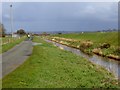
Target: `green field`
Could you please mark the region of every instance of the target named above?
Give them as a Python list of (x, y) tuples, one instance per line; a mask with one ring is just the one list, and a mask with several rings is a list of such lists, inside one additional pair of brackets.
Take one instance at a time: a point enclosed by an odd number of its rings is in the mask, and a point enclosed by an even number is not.
[(0, 50), (0, 54), (1, 53), (5, 52), (12, 48), (16, 45), (20, 43), (24, 40), (25, 40), (25, 37), (21, 37), (20, 39), (10, 38), (12, 37), (8, 37), (6, 38), (2, 38), (2, 43), (8, 41), (8, 39), (12, 42), (5, 44), (4, 43), (1, 47), (2, 50)]
[(35, 37), (33, 41), (35, 42), (42, 43), (41, 45), (34, 46), (32, 55), (30, 56), (28, 60), (14, 71), (8, 75), (3, 78), (3, 84), (2, 82), (3, 88), (101, 88), (99, 87), (106, 88), (113, 88), (118, 87), (116, 82), (117, 82), (114, 78), (112, 74), (111, 74), (107, 71), (99, 66), (97, 66), (91, 63), (87, 60), (70, 52), (62, 50), (57, 47), (56, 47), (51, 44), (46, 42), (39, 38)]
[[(60, 42), (62, 41), (64, 45), (65, 43), (69, 46), (76, 47), (80, 47), (77, 49), (79, 49), (84, 52), (88, 54), (93, 54), (93, 52), (102, 56), (109, 57), (115, 59), (120, 60), (120, 48), (119, 41), (118, 32), (87, 32), (83, 33), (76, 33), (64, 34), (60, 34), (50, 35), (52, 36), (47, 38), (52, 40), (53, 38), (57, 41)], [(72, 39), (72, 41), (66, 40), (65, 39), (68, 39), (66, 38), (71, 39)], [(108, 45), (108, 47), (104, 46), (107, 45)], [(54, 38), (57, 37), (59, 38)], [(63, 39), (61, 38), (64, 38), (64, 40)], [(76, 40), (78, 41), (73, 41)]]
[(82, 41), (87, 40), (91, 40), (96, 43), (108, 43), (115, 46), (119, 46), (118, 43), (118, 32), (102, 32), (104, 33), (98, 32), (88, 32), (84, 33), (83, 34), (81, 33), (75, 33), (67, 34), (53, 35), (56, 36), (67, 38), (75, 39), (80, 40), (84, 40)]

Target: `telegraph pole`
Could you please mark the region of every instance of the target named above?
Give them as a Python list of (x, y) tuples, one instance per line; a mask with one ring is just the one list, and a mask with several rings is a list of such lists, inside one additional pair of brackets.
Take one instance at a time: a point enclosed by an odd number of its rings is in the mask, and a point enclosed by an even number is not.
[(13, 35), (13, 21), (12, 8), (12, 3), (10, 6), (10, 19), (11, 31), (11, 38)]

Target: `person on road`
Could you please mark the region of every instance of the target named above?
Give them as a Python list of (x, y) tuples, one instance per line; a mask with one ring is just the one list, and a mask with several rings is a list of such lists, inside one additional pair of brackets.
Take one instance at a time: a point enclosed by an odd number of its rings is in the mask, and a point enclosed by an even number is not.
[(30, 34), (27, 35), (28, 39), (29, 41), (31, 36), (30, 35)]
[(28, 33), (28, 38), (30, 38), (30, 35)]

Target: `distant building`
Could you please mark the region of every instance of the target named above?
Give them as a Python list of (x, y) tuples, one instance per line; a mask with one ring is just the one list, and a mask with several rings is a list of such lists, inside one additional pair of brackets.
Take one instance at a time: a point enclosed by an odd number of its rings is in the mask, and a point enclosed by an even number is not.
[(38, 34), (41, 36), (49, 36), (51, 34), (44, 33), (42, 34)]
[(16, 33), (14, 33), (13, 32), (12, 37), (16, 38), (20, 38), (20, 35)]

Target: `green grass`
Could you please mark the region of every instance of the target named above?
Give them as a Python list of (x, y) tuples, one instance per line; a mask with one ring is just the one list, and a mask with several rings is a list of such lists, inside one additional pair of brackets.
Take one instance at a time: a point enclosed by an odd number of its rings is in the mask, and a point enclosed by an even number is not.
[[(79, 46), (81, 47), (82, 42), (88, 40), (92, 41), (93, 42), (93, 46), (92, 44), (91, 47), (87, 48), (84, 48), (84, 52), (91, 54), (92, 54), (92, 50), (96, 48), (100, 48), (103, 43), (106, 43), (110, 45), (110, 47), (106, 49), (106, 48), (101, 49), (103, 55), (106, 56), (110, 55), (111, 54), (115, 55), (120, 56), (119, 49), (120, 46), (118, 40), (118, 32), (101, 32), (103, 33), (99, 32), (87, 32), (83, 33), (75, 33), (67, 34), (63, 34), (57, 35), (59, 34), (53, 35), (51, 36), (54, 36), (68, 38), (78, 40), (81, 42), (73, 42), (75, 41), (71, 42), (63, 40), (64, 42), (68, 42), (70, 46), (74, 45), (75, 47)], [(59, 37), (58, 41), (62, 40), (60, 38)]]
[(105, 42), (110, 44), (114, 46), (118, 46), (118, 32), (103, 32), (105, 33), (97, 32), (88, 32), (84, 33), (83, 34), (81, 33), (76, 33), (68, 34), (54, 35), (55, 36), (56, 36), (67, 38), (71, 38), (73, 39), (84, 40), (82, 41), (87, 40), (91, 40), (96, 43), (105, 43)]
[[(0, 53), (1, 53), (5, 52), (12, 48), (16, 45), (22, 42), (25, 38), (25, 37), (20, 38), (22, 39), (11, 39), (14, 41), (3, 45), (2, 46), (1, 50), (2, 49), (1, 51), (0, 49)], [(2, 38), (2, 40), (7, 40), (9, 38)]]
[(36, 42), (42, 43), (42, 45), (40, 45), (34, 46), (32, 56), (30, 56), (28, 60), (14, 71), (5, 77), (3, 79), (3, 88), (81, 88), (94, 88), (92, 87), (99, 88), (101, 87), (106, 88), (117, 87), (116, 82), (116, 81), (112, 75), (113, 74), (111, 74), (99, 66), (94, 65), (87, 60), (70, 52), (59, 49), (51, 44), (46, 42), (39, 38), (37, 38), (35, 37), (33, 41)]
[(8, 42), (10, 40), (14, 40), (14, 38), (10, 37), (2, 37), (2, 43)]

